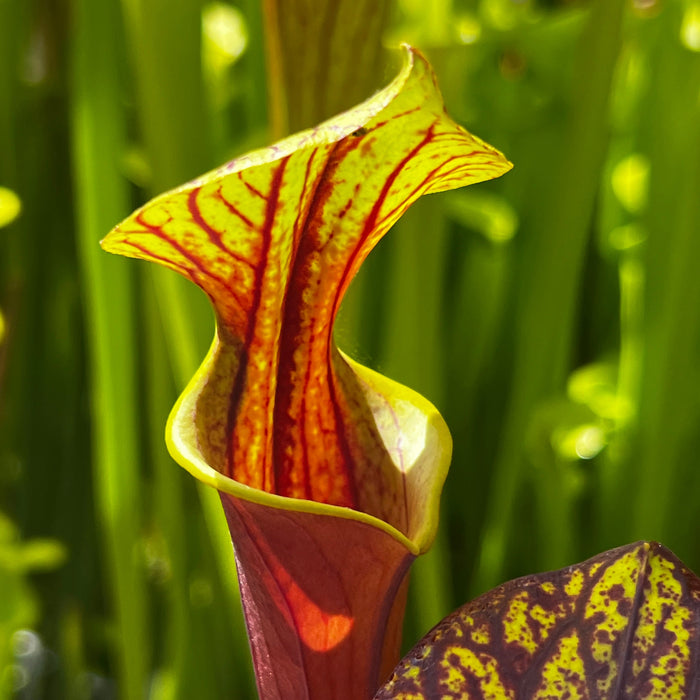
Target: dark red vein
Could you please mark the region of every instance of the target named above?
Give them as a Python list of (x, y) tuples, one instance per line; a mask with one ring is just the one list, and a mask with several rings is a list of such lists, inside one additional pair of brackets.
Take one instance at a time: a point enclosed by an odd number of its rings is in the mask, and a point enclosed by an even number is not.
[[(329, 193), (321, 188), (321, 184), (326, 178), (327, 173), (338, 167), (340, 161), (333, 158), (341, 142), (337, 142), (331, 146), (319, 174), (315, 179), (310, 203), (302, 219), (298, 217), (296, 227), (298, 231), (297, 242), (293, 249), (289, 275), (287, 279), (282, 312), (283, 323), (280, 335), (280, 348), (284, 345), (287, 338), (292, 348), (302, 325), (302, 313), (305, 308), (303, 301), (303, 282), (306, 276), (303, 266), (308, 262), (308, 254), (316, 250), (309, 230), (309, 226)], [(289, 431), (290, 418), (288, 414), (288, 407), (293, 395), (293, 388), (290, 384), (289, 378), (293, 369), (294, 353), (280, 353), (277, 389), (274, 411), (274, 424), (276, 428), (276, 436)], [(277, 482), (282, 489), (288, 480), (285, 471), (284, 439), (276, 439), (274, 450), (274, 468)], [(302, 443), (302, 461), (305, 472), (305, 481), (309, 484), (308, 444)], [(301, 433), (305, 430), (304, 419), (306, 408), (305, 398), (302, 398), (302, 417)], [(349, 456), (349, 448), (338, 445), (347, 460)], [(310, 360), (307, 356), (306, 378), (308, 378)], [(346, 473), (347, 480), (351, 481), (350, 476)], [(310, 166), (306, 166), (308, 175)]]
[(251, 219), (246, 216), (224, 196), (222, 191), (223, 187), (220, 185), (216, 192), (216, 196), (227, 208), (229, 212), (238, 218), (247, 226), (252, 229), (255, 229), (255, 225)]
[(393, 115), (389, 118), (383, 121), (375, 123), (371, 127), (372, 132), (375, 132), (379, 129), (389, 124), (395, 124), (396, 121), (422, 110), (420, 105), (400, 113)]
[[(267, 196), (253, 185), (247, 181), (243, 177), (243, 171), (238, 171), (238, 177), (239, 179), (249, 191), (249, 192), (258, 197), (264, 201), (267, 201)], [(288, 156), (282, 160), (288, 161)]]
[[(349, 282), (352, 269), (355, 261), (370, 234), (376, 229), (376, 222), (379, 212), (387, 197), (390, 190), (403, 168), (433, 139), (435, 124), (432, 124), (421, 141), (402, 158), (386, 180), (379, 195), (375, 201), (371, 211), (364, 224), (362, 233), (359, 237), (353, 252), (349, 257), (346, 265), (336, 290), (336, 295), (333, 306), (334, 316), (337, 312), (343, 295)], [(329, 330), (329, 338), (332, 338), (332, 326)]]
[(438, 179), (438, 173), (446, 167), (450, 163), (461, 158), (461, 156), (453, 156), (443, 161), (439, 165), (429, 172), (423, 180), (411, 190), (408, 196), (402, 199), (401, 203), (385, 215), (377, 225), (380, 226), (386, 221), (393, 217), (410, 203), (422, 195), (428, 182)]
[[(227, 421), (227, 433), (230, 437), (229, 452), (229, 474), (235, 478), (235, 452), (236, 442), (234, 432), (238, 410), (245, 386), (247, 371), (248, 354), (255, 333), (256, 319), (262, 297), (265, 272), (272, 241), (272, 232), (279, 203), (279, 198), (284, 172), (290, 156), (281, 160), (273, 174), (269, 195), (266, 199), (267, 203), (264, 222), (261, 229), (262, 243), (259, 263), (255, 268), (255, 281), (252, 292), (253, 296), (250, 312), (248, 316), (240, 364), (237, 371), (230, 397)], [(274, 492), (274, 473), (270, 473), (269, 491)], [(264, 444), (268, 429), (268, 425), (261, 426)], [(261, 464), (264, 486), (267, 464)]]
[[(187, 201), (188, 209), (194, 221), (207, 235), (209, 239), (215, 246), (235, 260), (252, 268), (253, 263), (227, 247), (223, 241), (223, 234), (219, 231), (213, 228), (204, 218), (197, 200), (197, 196), (201, 190), (201, 186), (190, 191)], [(221, 194), (221, 188), (216, 192), (217, 196), (229, 209), (233, 214), (237, 213), (235, 208), (231, 207), (227, 201)], [(244, 220), (252, 227), (252, 222), (246, 219)]]
[[(309, 207), (299, 207), (294, 225), (293, 234), (292, 255), (295, 256), (298, 249), (298, 245), (309, 216), (310, 207), (313, 206), (316, 190), (317, 178)], [(304, 180), (301, 191), (302, 195), (299, 202), (303, 202), (303, 197), (306, 192), (310, 178), (312, 167), (318, 151), (314, 149), (311, 153), (306, 166)], [(324, 164), (324, 169), (327, 164), (330, 157), (334, 150), (332, 147)]]
[[(136, 221), (149, 231), (154, 236), (170, 246), (192, 264), (194, 267), (204, 278), (208, 278), (218, 283), (227, 291), (240, 307), (241, 309), (245, 308), (228, 281), (213, 273), (204, 267), (200, 259), (195, 255), (189, 251), (177, 241), (165, 233), (161, 228), (145, 222), (142, 217), (142, 212), (136, 216)], [(137, 247), (132, 241), (124, 241), (135, 247)], [(172, 265), (172, 260), (160, 259)], [(145, 248), (142, 252), (151, 255)], [(180, 266), (182, 270), (186, 270), (185, 266)], [(207, 291), (204, 285), (200, 285)]]

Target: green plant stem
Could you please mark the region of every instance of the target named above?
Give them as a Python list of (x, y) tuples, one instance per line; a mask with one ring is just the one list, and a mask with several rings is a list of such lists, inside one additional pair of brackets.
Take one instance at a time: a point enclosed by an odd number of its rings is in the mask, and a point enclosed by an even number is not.
[[(543, 398), (563, 389), (573, 336), (576, 303), (594, 201), (607, 140), (607, 109), (612, 78), (620, 45), (620, 35), (624, 5), (623, 0), (596, 0), (591, 6), (587, 25), (581, 37), (570, 122), (566, 141), (567, 149), (556, 163), (550, 164), (556, 183), (537, 231), (529, 242), (518, 306), (512, 395), (500, 442), (501, 446), (491, 484), (478, 563), (472, 592), (483, 592), (498, 583), (503, 574), (517, 495), (522, 482), (523, 442), (533, 408)], [(546, 546), (547, 538), (544, 532), (541, 541)]]
[(681, 551), (695, 547), (695, 538), (675, 529), (674, 523), (684, 501), (693, 512), (697, 512), (696, 499), (687, 500), (687, 489), (678, 487), (693, 478), (693, 471), (683, 464), (685, 455), (695, 453), (687, 447), (693, 424), (699, 417), (697, 394), (700, 291), (698, 223), (700, 219), (700, 113), (697, 96), (700, 91), (700, 56), (690, 54), (675, 38), (682, 8), (678, 5), (667, 9), (665, 35), (667, 40), (659, 50), (650, 91), (650, 125), (656, 134), (650, 155), (651, 171), (647, 224), (649, 233), (646, 249), (647, 281), (645, 303), (645, 337), (644, 376), (640, 399), (640, 437), (631, 536), (659, 539)]
[(116, 623), (114, 643), (117, 653), (120, 696), (130, 700), (144, 697), (150, 660), (150, 634), (144, 572), (138, 557), (138, 544), (141, 540), (142, 516), (138, 440), (138, 405), (135, 382), (134, 296), (128, 263), (103, 254), (98, 245), (100, 239), (128, 210), (127, 188), (116, 167), (123, 152), (125, 126), (123, 122), (117, 80), (117, 53), (114, 47), (115, 8), (111, 2), (96, 3), (91, 0), (74, 0), (72, 60), (73, 93), (71, 118), (80, 258), (88, 302), (87, 310), (94, 433), (94, 476), (98, 514), (103, 530), (107, 579), (111, 585)]
[(489, 473), (483, 466), (491, 461), (493, 434), (484, 431), (496, 422), (500, 415), (493, 405), (499, 392), (491, 383), (487, 395), (480, 394), (481, 387), (490, 383), (483, 378), (493, 371), (493, 358), (498, 353), (498, 333), (503, 321), (511, 268), (510, 251), (507, 246), (484, 241), (480, 235), (461, 231), (455, 236), (455, 249), (464, 248), (462, 260), (456, 254), (454, 303), (448, 307), (448, 331), (445, 350), (449, 354), (446, 370), (448, 412), (445, 416), (454, 437), (454, 455), (446, 489), (447, 523), (453, 527), (453, 542), (452, 576), (455, 581), (455, 589), (464, 597), (471, 573), (469, 569), (479, 545), (479, 528), (483, 517), (484, 499), (473, 494), (487, 494), (489, 486)]
[(19, 30), (23, 25), (22, 8), (19, 4), (6, 0), (0, 0), (0, 95), (4, 96), (0, 104), (0, 151), (3, 155), (0, 165), (0, 186), (6, 187), (15, 185), (17, 167), (15, 151), (13, 147), (16, 123), (15, 116), (17, 112), (17, 81), (13, 69), (17, 64)]
[[(144, 347), (148, 372), (146, 384), (146, 405), (148, 416), (149, 461), (153, 464), (153, 487), (154, 519), (163, 535), (164, 565), (168, 574), (162, 588), (164, 593), (166, 613), (164, 619), (165, 634), (163, 660), (153, 692), (153, 700), (175, 700), (193, 690), (188, 685), (188, 675), (194, 672), (192, 660), (198, 658), (189, 652), (194, 638), (193, 634), (188, 591), (187, 546), (187, 533), (182, 516), (184, 509), (183, 496), (177, 471), (163, 446), (162, 429), (171, 403), (172, 391), (172, 377), (167, 363), (162, 361), (167, 352), (152, 287), (142, 290), (143, 306)], [(208, 690), (210, 679), (204, 678), (199, 683), (200, 697), (210, 697)]]
[(630, 449), (635, 442), (629, 438), (639, 433), (639, 403), (643, 372), (643, 363), (645, 340), (643, 332), (644, 316), (644, 294), (646, 270), (637, 248), (630, 251), (621, 251), (619, 267), (620, 307), (620, 351), (617, 389), (618, 399), (624, 408), (625, 414), (618, 425), (617, 433), (601, 459), (599, 498), (598, 540), (604, 546), (613, 546), (626, 539), (625, 534), (629, 527), (629, 513), (618, 505), (626, 498), (625, 492), (635, 478), (636, 460), (630, 458)]
[(212, 165), (205, 110), (206, 101), (201, 71), (201, 0), (174, 2), (167, 0), (122, 0), (133, 69), (136, 80), (141, 127), (147, 154), (153, 173), (153, 190), (158, 193), (195, 177)]

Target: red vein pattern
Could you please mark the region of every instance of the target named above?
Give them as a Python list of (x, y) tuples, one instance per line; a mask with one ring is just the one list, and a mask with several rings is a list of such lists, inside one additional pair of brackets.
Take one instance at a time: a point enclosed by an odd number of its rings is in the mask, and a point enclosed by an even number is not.
[[(411, 537), (402, 455), (390, 454), (377, 428), (377, 418), (357, 376), (335, 348), (332, 339), (333, 322), (346, 289), (366, 256), (410, 204), (421, 195), (496, 177), (511, 167), (500, 154), (459, 127), (446, 116), (432, 72), (420, 54), (413, 53), (411, 67), (394, 83), (362, 106), (310, 131), (235, 162), (151, 202), (115, 229), (103, 243), (108, 250), (159, 262), (181, 273), (203, 288), (216, 308), (219, 335), (208, 379), (197, 404), (198, 444), (207, 462), (232, 479), (254, 488), (285, 496), (354, 508), (383, 519)], [(378, 401), (373, 404), (379, 411), (390, 411), (390, 403)]]

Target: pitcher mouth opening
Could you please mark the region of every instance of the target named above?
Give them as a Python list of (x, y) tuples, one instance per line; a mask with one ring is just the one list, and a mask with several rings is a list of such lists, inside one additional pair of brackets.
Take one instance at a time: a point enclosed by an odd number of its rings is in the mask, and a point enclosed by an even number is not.
[[(392, 408), (391, 419), (375, 415), (375, 426), (383, 440), (388, 454), (394, 456), (394, 463), (402, 472), (406, 487), (405, 493), (407, 533), (381, 518), (358, 509), (276, 494), (249, 486), (222, 473), (211, 464), (206, 453), (206, 443), (197, 425), (196, 416), (201, 395), (208, 382), (218, 343), (216, 338), (205, 360), (173, 408), (166, 427), (166, 442), (172, 458), (196, 478), (224, 494), (274, 508), (343, 518), (366, 523), (389, 534), (415, 556), (427, 550), (435, 537), (440, 494), (449, 468), (452, 443), (448, 428), (438, 411), (429, 401), (412, 390), (389, 379), (342, 354), (343, 359), (357, 376), (366, 390), (373, 391), (377, 402), (386, 405), (387, 395), (391, 397)], [(431, 467), (420, 468), (428, 460)], [(396, 422), (397, 410), (402, 418)]]

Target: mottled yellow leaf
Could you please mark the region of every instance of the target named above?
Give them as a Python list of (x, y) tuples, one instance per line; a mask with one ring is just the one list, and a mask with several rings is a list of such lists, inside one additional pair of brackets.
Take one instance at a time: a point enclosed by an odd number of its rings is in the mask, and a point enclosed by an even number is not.
[(642, 542), (611, 550), (581, 564), (550, 573), (525, 577), (504, 584), (462, 607), (434, 628), (402, 661), (389, 681), (376, 695), (374, 700), (487, 700), (495, 697), (522, 700), (691, 700), (700, 699), (700, 579), (687, 569), (671, 552), (659, 544)]

